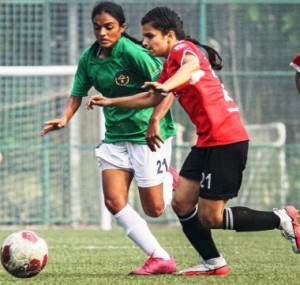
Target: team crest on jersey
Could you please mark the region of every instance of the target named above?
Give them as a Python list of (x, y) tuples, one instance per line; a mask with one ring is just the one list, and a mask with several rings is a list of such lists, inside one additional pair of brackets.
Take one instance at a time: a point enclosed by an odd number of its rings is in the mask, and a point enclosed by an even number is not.
[(127, 71), (118, 71), (115, 76), (115, 80), (116, 84), (120, 86), (124, 86), (128, 84), (130, 80), (129, 75), (125, 72)]

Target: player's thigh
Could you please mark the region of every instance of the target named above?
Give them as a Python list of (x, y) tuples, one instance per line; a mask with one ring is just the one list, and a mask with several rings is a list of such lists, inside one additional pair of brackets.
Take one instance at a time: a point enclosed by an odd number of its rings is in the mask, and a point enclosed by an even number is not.
[(123, 142), (119, 143), (113, 143), (109, 144), (105, 143), (100, 144), (95, 150), (95, 154), (98, 161), (99, 167), (102, 173), (102, 180), (105, 203), (110, 212), (114, 213), (119, 211), (126, 205), (128, 196), (128, 192), (131, 182), (133, 178), (132, 168), (128, 151), (127, 147), (127, 143)]
[(198, 201), (200, 187), (200, 183), (202, 178), (202, 171), (205, 155), (205, 149), (201, 149), (194, 146), (191, 150), (184, 162), (181, 169), (179, 174), (179, 178), (173, 200), (172, 204), (173, 208), (177, 215), (181, 215), (180, 216), (189, 214), (194, 208), (197, 205)]
[(132, 172), (126, 170), (118, 169), (107, 169), (102, 172), (102, 179), (103, 189), (105, 204), (109, 211), (115, 214), (124, 208), (127, 203), (128, 197), (128, 193), (129, 189), (133, 176)]
[(246, 166), (248, 147), (248, 142), (239, 142), (237, 143), (221, 146), (207, 148), (202, 170), (202, 176), (199, 196), (205, 199), (218, 200), (227, 200), (237, 196), (242, 182), (243, 172)]
[(100, 170), (105, 170), (106, 168), (123, 169), (128, 170), (132, 170), (132, 166), (130, 160), (130, 155), (128, 151), (128, 146), (126, 142), (122, 142), (118, 143), (101, 143), (95, 150), (95, 155), (97, 159), (99, 166)]
[(159, 184), (159, 185), (148, 187), (139, 187), (140, 200), (141, 200), (142, 207), (145, 213), (146, 214), (152, 217), (157, 217), (161, 215), (163, 213), (165, 206), (163, 198), (163, 184)]

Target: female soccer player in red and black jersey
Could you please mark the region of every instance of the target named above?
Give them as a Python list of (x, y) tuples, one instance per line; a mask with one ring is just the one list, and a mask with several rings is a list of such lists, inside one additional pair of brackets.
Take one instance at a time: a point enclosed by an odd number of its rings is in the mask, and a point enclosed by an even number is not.
[[(193, 146), (182, 167), (172, 204), (174, 210), (182, 225), (183, 231), (190, 242), (200, 255), (200, 262), (197, 266), (180, 271), (181, 275), (225, 275), (229, 273), (229, 268), (223, 255), (219, 253), (212, 238), (211, 229), (235, 230), (239, 232), (272, 230), (276, 228), (282, 231), (285, 237), (291, 241), (293, 252), (300, 253), (300, 228), (296, 209), (292, 206), (288, 206), (283, 209), (275, 209), (269, 212), (259, 211), (243, 207), (225, 207), (228, 200), (237, 196), (241, 185), (243, 171), (246, 165), (249, 138), (240, 117), (238, 108), (212, 69), (220, 70), (222, 68), (220, 56), (215, 50), (188, 37), (184, 33), (181, 20), (175, 12), (166, 7), (157, 7), (148, 12), (141, 21), (143, 28), (143, 43), (152, 56), (160, 56), (166, 58), (160, 78), (155, 82), (147, 82), (143, 85), (150, 90), (139, 94), (133, 97), (125, 97), (112, 99), (97, 95), (90, 98), (87, 104), (88, 109), (94, 105), (107, 106), (116, 106), (124, 108), (141, 108), (158, 104), (168, 92), (172, 92), (186, 112), (196, 127), (198, 139), (195, 146)], [(163, 140), (158, 136), (148, 137), (148, 144), (157, 146)], [(208, 60), (202, 50), (203, 48), (208, 54)]]
[(296, 87), (300, 95), (300, 53), (298, 53), (295, 57), (293, 61), (289, 64), (296, 69), (296, 73), (295, 78)]

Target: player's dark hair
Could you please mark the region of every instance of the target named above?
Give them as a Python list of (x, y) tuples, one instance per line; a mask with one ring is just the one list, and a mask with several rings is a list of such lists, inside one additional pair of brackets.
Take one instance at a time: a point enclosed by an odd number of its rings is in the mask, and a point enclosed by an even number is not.
[(156, 29), (160, 30), (163, 34), (167, 34), (170, 30), (174, 31), (175, 35), (178, 40), (186, 40), (191, 42), (195, 44), (200, 47), (205, 49), (208, 55), (209, 61), (213, 69), (220, 70), (222, 69), (222, 58), (216, 50), (209, 46), (201, 44), (199, 41), (192, 38), (186, 35), (183, 29), (183, 23), (180, 18), (178, 14), (169, 8), (167, 7), (156, 7), (148, 12), (141, 20), (141, 25), (149, 24)]
[[(92, 11), (91, 16), (92, 22), (96, 15), (100, 14), (103, 12), (110, 14), (113, 18), (117, 20), (120, 26), (122, 26), (126, 21), (124, 12), (122, 7), (119, 5), (115, 3), (108, 1), (104, 1), (106, 2), (100, 2), (94, 6), (93, 10)], [(138, 40), (124, 32), (122, 35), (137, 44), (142, 45), (142, 42)]]

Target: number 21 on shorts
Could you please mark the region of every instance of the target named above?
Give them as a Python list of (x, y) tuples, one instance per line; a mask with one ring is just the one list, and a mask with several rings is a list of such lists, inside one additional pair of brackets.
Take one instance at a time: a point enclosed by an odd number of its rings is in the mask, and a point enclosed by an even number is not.
[(163, 161), (159, 160), (157, 162), (157, 174), (162, 174), (163, 172), (168, 170), (168, 167), (166, 159), (161, 160)]
[(202, 171), (202, 175), (200, 183), (200, 188), (203, 189), (203, 188), (210, 189), (211, 187), (211, 173), (207, 174), (207, 175), (203, 172)]

